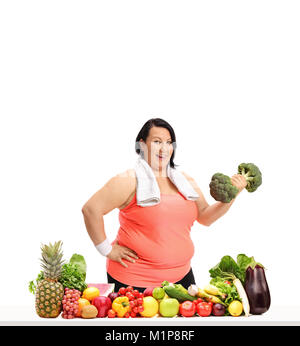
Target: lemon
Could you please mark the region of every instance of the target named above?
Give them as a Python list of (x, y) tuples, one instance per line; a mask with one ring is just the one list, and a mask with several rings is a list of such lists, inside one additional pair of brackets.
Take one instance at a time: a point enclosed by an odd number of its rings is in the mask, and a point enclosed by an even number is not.
[(100, 295), (100, 292), (98, 288), (94, 287), (89, 287), (84, 290), (81, 298), (88, 299), (86, 300), (92, 301), (92, 300)]
[(144, 310), (141, 312), (140, 313), (141, 316), (146, 317), (151, 317), (155, 316), (158, 312), (159, 308), (159, 305), (157, 300), (151, 296), (147, 296), (143, 298), (143, 304)]
[(243, 306), (241, 302), (237, 300), (235, 300), (231, 302), (228, 307), (228, 310), (231, 316), (240, 316), (243, 311)]

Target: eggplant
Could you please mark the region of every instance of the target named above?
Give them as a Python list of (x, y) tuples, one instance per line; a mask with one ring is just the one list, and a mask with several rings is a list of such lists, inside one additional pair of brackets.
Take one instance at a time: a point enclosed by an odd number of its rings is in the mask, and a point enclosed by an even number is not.
[(260, 265), (256, 264), (253, 269), (250, 265), (246, 270), (246, 275), (244, 287), (247, 294), (250, 306), (250, 313), (254, 315), (264, 314), (269, 309), (271, 302), (271, 298), (270, 293), (265, 274), (264, 267)]

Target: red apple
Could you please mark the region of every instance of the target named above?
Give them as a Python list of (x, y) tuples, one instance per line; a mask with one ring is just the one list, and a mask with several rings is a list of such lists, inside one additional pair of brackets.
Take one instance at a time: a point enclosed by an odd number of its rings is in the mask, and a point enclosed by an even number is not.
[(145, 298), (147, 296), (152, 296), (152, 293), (155, 287), (149, 287), (145, 289), (143, 293)]
[(103, 296), (97, 296), (99, 297), (95, 297), (92, 301), (92, 305), (93, 305), (98, 309), (98, 313), (97, 317), (105, 317), (108, 315), (108, 311), (111, 309), (112, 303), (110, 298)]
[(118, 292), (113, 292), (108, 295), (108, 296), (111, 300), (112, 302), (119, 296)]

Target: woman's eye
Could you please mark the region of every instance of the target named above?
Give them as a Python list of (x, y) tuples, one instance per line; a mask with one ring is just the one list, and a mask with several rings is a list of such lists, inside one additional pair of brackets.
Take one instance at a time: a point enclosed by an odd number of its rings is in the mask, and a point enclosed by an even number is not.
[[(154, 141), (154, 143), (162, 143), (159, 141)], [(166, 142), (171, 145), (173, 143), (171, 142)]]

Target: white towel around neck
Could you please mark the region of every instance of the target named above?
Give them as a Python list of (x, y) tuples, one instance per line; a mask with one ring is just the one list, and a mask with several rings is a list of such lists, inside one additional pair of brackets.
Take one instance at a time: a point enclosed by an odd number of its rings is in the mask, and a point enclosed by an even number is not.
[[(152, 206), (160, 203), (160, 190), (153, 171), (146, 160), (145, 161), (140, 155), (135, 165), (135, 169), (137, 181), (136, 197), (137, 201), (137, 205), (144, 206), (142, 207)], [(167, 171), (167, 176), (185, 198), (189, 200), (195, 200), (199, 198), (199, 196), (185, 176), (182, 173), (175, 169), (170, 167), (170, 165), (168, 162)]]

